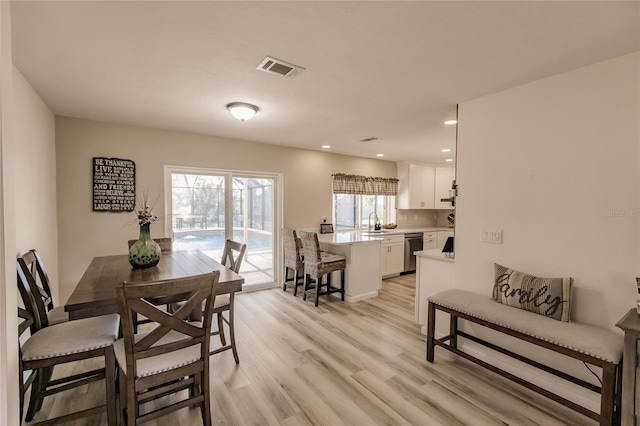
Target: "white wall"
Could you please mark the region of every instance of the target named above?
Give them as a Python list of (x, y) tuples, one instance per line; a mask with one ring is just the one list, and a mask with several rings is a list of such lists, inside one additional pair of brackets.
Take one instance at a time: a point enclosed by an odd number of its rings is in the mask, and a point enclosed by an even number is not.
[[(493, 262), (499, 263), (532, 274), (545, 277), (572, 276), (574, 280), (572, 317), (576, 320), (619, 331), (614, 325), (636, 302), (635, 276), (640, 276), (640, 201), (640, 118), (639, 53), (631, 54), (463, 103), (459, 108), (459, 136), (457, 150), (457, 179), (459, 194), (456, 205), (456, 241), (455, 286), (489, 296), (493, 285)], [(503, 245), (480, 243), (482, 230), (503, 230)]]
[(0, 374), (1, 382), (6, 384), (0, 390), (0, 424), (18, 424), (19, 413), (17, 371), (18, 360), (17, 339), (17, 312), (18, 300), (15, 266), (16, 257), (32, 248), (38, 249), (46, 263), (48, 273), (53, 285), (54, 299), (56, 298), (58, 269), (55, 170), (55, 147), (54, 116), (23, 76), (12, 64), (10, 54), (5, 64), (5, 27), (5, 10), (9, 2), (2, 2), (2, 188), (2, 228), (4, 260), (3, 265), (5, 278), (2, 282), (3, 289), (0, 304), (3, 310), (2, 333), (3, 338), (0, 342), (0, 356), (2, 360)]
[[(91, 157), (114, 157), (132, 160), (136, 163), (136, 184), (139, 190), (145, 187), (151, 200), (158, 196), (154, 210), (160, 214), (164, 205), (163, 170), (165, 165), (186, 166), (283, 173), (284, 213), (284, 227), (309, 228), (318, 227), (323, 215), (330, 217), (332, 205), (331, 174), (340, 172), (385, 177), (396, 177), (396, 165), (392, 162), (339, 155), (186, 133), (97, 122), (64, 117), (56, 117), (58, 212), (58, 224), (60, 247), (60, 276), (61, 298), (65, 302), (93, 257), (126, 253), (126, 240), (138, 237), (138, 230), (132, 213), (92, 212)], [(152, 237), (163, 237), (163, 226), (153, 226)]]
[(0, 381), (0, 425), (19, 424), (19, 400), (17, 367), (18, 363), (17, 332), (17, 294), (15, 264), (15, 215), (14, 200), (15, 188), (14, 163), (15, 141), (13, 137), (13, 105), (10, 2), (0, 2), (0, 198), (0, 256), (2, 260), (0, 267), (2, 277), (0, 284)]
[(15, 195), (16, 221), (16, 244), (17, 256), (35, 248), (41, 256), (52, 284), (55, 303), (59, 305), (58, 288), (58, 271), (56, 185), (55, 118), (53, 114), (17, 68), (13, 67), (13, 118), (15, 145), (15, 159), (18, 189)]

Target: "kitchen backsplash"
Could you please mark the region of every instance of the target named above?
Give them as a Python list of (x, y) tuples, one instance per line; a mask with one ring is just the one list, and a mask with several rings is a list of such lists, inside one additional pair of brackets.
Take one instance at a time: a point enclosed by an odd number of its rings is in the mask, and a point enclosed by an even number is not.
[(451, 209), (441, 210), (404, 210), (398, 209), (396, 212), (396, 221), (399, 228), (435, 227), (448, 227), (448, 221), (447, 217), (452, 211)]

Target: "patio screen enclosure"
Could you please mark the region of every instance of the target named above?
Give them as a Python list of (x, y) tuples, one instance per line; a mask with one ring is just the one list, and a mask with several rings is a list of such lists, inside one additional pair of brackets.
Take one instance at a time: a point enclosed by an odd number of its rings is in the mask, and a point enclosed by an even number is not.
[(245, 285), (274, 283), (274, 256), (275, 178), (245, 175), (241, 173), (214, 171), (206, 174), (201, 171), (196, 173), (173, 170), (170, 177), (171, 185), (170, 207), (171, 227), (174, 238), (174, 249), (199, 249), (215, 259), (220, 261), (226, 238), (247, 244), (247, 253), (239, 273), (245, 278)]

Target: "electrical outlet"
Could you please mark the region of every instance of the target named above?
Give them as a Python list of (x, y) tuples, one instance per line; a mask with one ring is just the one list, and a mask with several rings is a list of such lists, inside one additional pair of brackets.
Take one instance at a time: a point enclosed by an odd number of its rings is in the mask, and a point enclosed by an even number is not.
[(502, 230), (483, 230), (481, 234), (481, 242), (487, 243), (502, 244)]

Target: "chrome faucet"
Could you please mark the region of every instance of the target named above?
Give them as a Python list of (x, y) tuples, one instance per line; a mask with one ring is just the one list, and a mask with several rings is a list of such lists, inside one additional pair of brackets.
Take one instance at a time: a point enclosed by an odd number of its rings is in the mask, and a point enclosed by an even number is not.
[(380, 220), (379, 219), (376, 212), (374, 211), (369, 214), (369, 219), (368, 217), (369, 222), (368, 231), (371, 231), (371, 215), (374, 215), (376, 223)]

